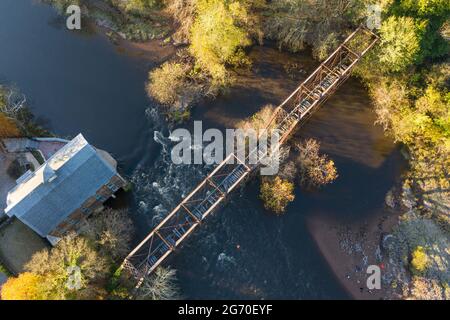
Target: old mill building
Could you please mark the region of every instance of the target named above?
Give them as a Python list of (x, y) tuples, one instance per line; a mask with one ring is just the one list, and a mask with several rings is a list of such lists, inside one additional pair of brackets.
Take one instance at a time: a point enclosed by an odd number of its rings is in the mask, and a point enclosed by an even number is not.
[(102, 207), (104, 202), (125, 185), (125, 180), (117, 173), (117, 162), (105, 151), (97, 149), (88, 143), (81, 133), (54, 154), (37, 169), (33, 172), (29, 171), (19, 178), (16, 185), (8, 194), (5, 212), (8, 216), (17, 218), (42, 237), (48, 239), (50, 243), (56, 244), (63, 235), (69, 231), (77, 231), (86, 217)]

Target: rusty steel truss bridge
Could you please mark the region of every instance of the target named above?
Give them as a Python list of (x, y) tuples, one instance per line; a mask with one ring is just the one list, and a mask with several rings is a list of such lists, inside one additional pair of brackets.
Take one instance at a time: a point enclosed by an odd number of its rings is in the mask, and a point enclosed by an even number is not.
[[(240, 160), (236, 153), (231, 153), (187, 196), (168, 214), (126, 258), (121, 267), (126, 270), (138, 281), (138, 285), (164, 261), (205, 219), (213, 210), (219, 206), (236, 187), (262, 164), (249, 164), (245, 161)], [(279, 134), (279, 144), (283, 144), (295, 128), (303, 124), (335, 91), (350, 75), (351, 71), (359, 60), (374, 46), (378, 39), (377, 35), (360, 25), (341, 45), (280, 105), (275, 109), (271, 118), (267, 125), (268, 130), (277, 129)], [(265, 150), (255, 149), (249, 152), (249, 157), (252, 152), (256, 152), (262, 157), (279, 157), (279, 145), (275, 146), (268, 144)]]

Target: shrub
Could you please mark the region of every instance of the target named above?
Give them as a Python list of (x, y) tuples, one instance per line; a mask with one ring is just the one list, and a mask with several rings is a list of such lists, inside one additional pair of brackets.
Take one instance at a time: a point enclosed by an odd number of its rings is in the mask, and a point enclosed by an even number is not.
[(34, 149), (30, 151), (33, 156), (40, 165), (42, 165), (45, 161), (45, 160), (42, 155), (38, 150)]
[(144, 14), (148, 12), (153, 9), (157, 8), (161, 5), (161, 1), (159, 0), (128, 0), (124, 1), (120, 1), (119, 3), (119, 7), (122, 7), (125, 11), (138, 14)]
[(321, 60), (325, 60), (339, 45), (339, 40), (337, 34), (333, 32), (332, 32), (326, 36), (323, 40), (318, 42), (318, 43), (313, 49), (313, 55), (316, 59)]
[(411, 265), (413, 273), (422, 273), (426, 270), (429, 263), (429, 259), (426, 253), (424, 248), (421, 246), (417, 246), (413, 252), (412, 253)]
[(24, 166), (23, 167), (17, 159), (13, 160), (7, 169), (7, 172), (10, 177), (14, 179), (17, 179), (23, 175), (27, 170)]
[(1, 261), (0, 263), (0, 272), (6, 275), (6, 276), (10, 276), (11, 275), (9, 271), (5, 266), (1, 264)]
[(281, 178), (277, 176), (274, 178), (263, 178), (261, 185), (260, 196), (266, 209), (272, 211), (277, 214), (282, 214), (285, 210), (288, 204), (293, 201), (295, 197), (293, 193), (294, 191), (294, 184), (286, 180), (281, 179)]

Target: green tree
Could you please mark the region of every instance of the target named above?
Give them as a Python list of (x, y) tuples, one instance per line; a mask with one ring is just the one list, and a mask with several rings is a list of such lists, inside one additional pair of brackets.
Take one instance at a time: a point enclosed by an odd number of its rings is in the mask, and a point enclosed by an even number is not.
[(395, 4), (394, 8), (394, 12), (398, 11), (401, 13), (409, 12), (407, 13), (414, 13), (421, 16), (441, 16), (445, 14), (445, 13), (449, 11), (449, 5), (447, 0), (400, 0)]
[(439, 137), (450, 138), (450, 95), (445, 96), (440, 92), (430, 85), (426, 90), (425, 94), (416, 101), (416, 110), (421, 113), (429, 115), (433, 120), (433, 125), (436, 126), (436, 132), (438, 133), (438, 137), (433, 137), (429, 140), (438, 140), (439, 142)]
[(380, 31), (381, 38), (379, 56), (379, 60), (384, 69), (388, 71), (398, 72), (403, 70), (407, 67), (415, 62), (420, 48), (420, 42), (419, 33), (414, 19), (407, 17), (397, 17), (391, 16), (383, 22)]
[(196, 6), (196, 18), (191, 28), (190, 41), (191, 41), (190, 50), (192, 54), (196, 59), (198, 65), (209, 73), (216, 84), (224, 84), (228, 79), (228, 74), (226, 68), (226, 64), (231, 64), (236, 65), (247, 61), (245, 56), (240, 49), (252, 43), (251, 42), (246, 31), (241, 27), (237, 25), (237, 21), (246, 14), (245, 7), (240, 5), (238, 1), (232, 2), (221, 0), (198, 0)]
[(447, 0), (398, 0), (393, 3), (390, 13), (396, 16), (408, 16), (414, 18), (416, 22), (418, 32), (420, 33), (420, 51), (417, 56), (416, 60), (417, 64), (422, 62), (428, 58), (435, 58), (447, 55), (450, 47), (448, 41), (444, 40), (441, 33), (439, 32), (448, 19), (450, 12), (450, 7)]

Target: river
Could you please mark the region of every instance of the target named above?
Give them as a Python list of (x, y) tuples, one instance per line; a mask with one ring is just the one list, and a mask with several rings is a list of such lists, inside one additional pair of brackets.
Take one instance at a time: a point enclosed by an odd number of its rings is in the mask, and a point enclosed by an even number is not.
[[(397, 176), (396, 165), (398, 161), (392, 141), (385, 138), (380, 128), (373, 125), (374, 117), (366, 91), (356, 79), (350, 79), (310, 120), (292, 139), (314, 137), (322, 141), (322, 148), (336, 163), (340, 177), (334, 184), (319, 191), (305, 192), (296, 188), (296, 200), (289, 206), (285, 215), (277, 217), (265, 211), (258, 199), (258, 182), (254, 180), (235, 192), (226, 207), (215, 212), (166, 263), (177, 270), (182, 293), (186, 298), (199, 299), (211, 298), (260, 299), (344, 299), (349, 297), (323, 257), (311, 235), (306, 221), (319, 213), (342, 221), (357, 220), (383, 205), (385, 194)], [(171, 48), (148, 50), (136, 55), (134, 50), (113, 44), (103, 35), (93, 29), (79, 33), (66, 30), (65, 23), (50, 7), (27, 0), (1, 0), (0, 5), (0, 82), (16, 85), (28, 97), (30, 106), (38, 121), (59, 136), (71, 138), (81, 131), (94, 146), (110, 151), (119, 162), (121, 169), (134, 184), (132, 199), (128, 200), (138, 231), (138, 238), (142, 238), (156, 221), (174, 207), (210, 169), (199, 166), (178, 167), (172, 164), (168, 156), (170, 142), (167, 126), (154, 104), (146, 95), (144, 86), (148, 70), (157, 65), (173, 53)], [(192, 127), (193, 120), (203, 120), (204, 127), (230, 128), (239, 120), (255, 112), (265, 103), (278, 104), (319, 64), (304, 53), (295, 55), (284, 53), (268, 46), (252, 48), (250, 55), (254, 62), (252, 71), (239, 76), (236, 85), (214, 101), (205, 101), (195, 108), (187, 127)], [(305, 71), (296, 79), (288, 78), (284, 67), (285, 63), (295, 63)]]

